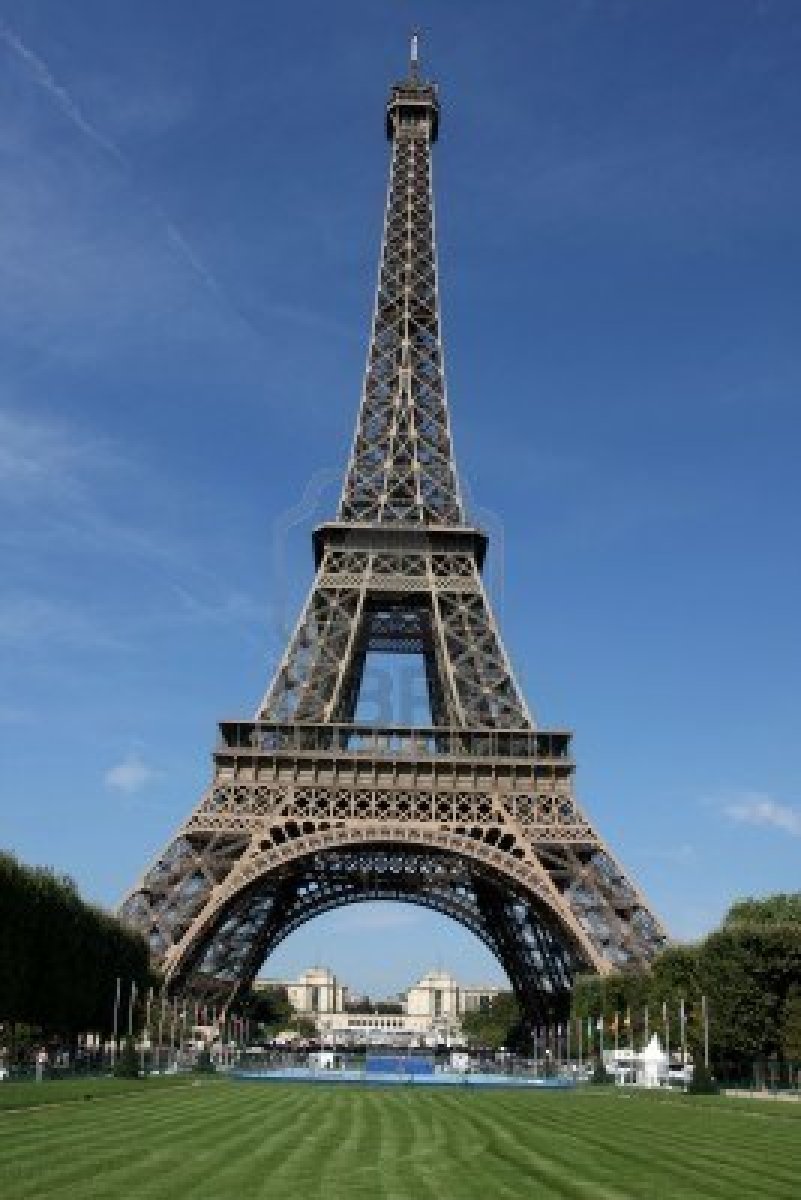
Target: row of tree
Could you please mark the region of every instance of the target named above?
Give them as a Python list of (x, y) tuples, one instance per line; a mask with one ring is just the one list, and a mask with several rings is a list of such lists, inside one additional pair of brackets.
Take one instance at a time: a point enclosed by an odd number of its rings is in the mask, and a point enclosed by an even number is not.
[(43, 1034), (73, 1035), (82, 1032), (111, 1033), (118, 978), (128, 988), (133, 981), (141, 995), (155, 982), (151, 973), (148, 948), (143, 938), (112, 916), (82, 900), (73, 882), (48, 870), (26, 867), (10, 854), (0, 852), (0, 1022), (13, 1029), (18, 1023), (39, 1028)]
[[(676, 1050), (684, 1038), (696, 1064), (703, 1061), (707, 1033), (710, 1062), (720, 1073), (744, 1075), (758, 1060), (773, 1060), (801, 1066), (801, 892), (740, 901), (732, 906), (720, 928), (698, 943), (669, 947), (658, 956), (649, 971), (580, 977), (573, 988), (571, 1014), (571, 1044), (574, 1055), (581, 1036), (586, 1057), (599, 1053), (602, 1040), (608, 1049), (616, 1039), (621, 1048), (632, 1045), (639, 1051), (650, 1033), (656, 1032)], [(473, 1042), (496, 1049), (502, 1046), (531, 1051), (533, 1033), (522, 1026), (520, 1009), (511, 993), (500, 993), (486, 1010), (465, 1015), (463, 1028)], [(549, 1029), (566, 1043), (565, 1016), (556, 1014)]]
[(730, 1070), (744, 1069), (756, 1060), (777, 1058), (792, 1063), (801, 1063), (801, 893), (775, 895), (762, 900), (747, 899), (732, 906), (720, 928), (698, 943), (668, 948), (657, 957), (650, 971), (580, 978), (574, 987), (572, 1013), (575, 1018), (591, 1020), (594, 1028), (601, 1019), (608, 1034), (618, 1025), (622, 1045), (633, 1031), (635, 1044), (640, 1045), (646, 1026), (664, 1035), (666, 1019), (671, 1045), (679, 1045), (681, 1001), (684, 1005), (687, 1039), (697, 1061), (703, 1044), (702, 996), (707, 1005), (710, 1059), (713, 1065)]

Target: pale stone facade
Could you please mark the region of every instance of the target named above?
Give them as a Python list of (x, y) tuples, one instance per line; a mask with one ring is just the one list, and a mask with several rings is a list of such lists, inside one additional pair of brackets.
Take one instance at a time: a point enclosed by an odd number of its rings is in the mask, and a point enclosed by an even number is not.
[(405, 1008), (408, 1015), (425, 1017), (431, 1020), (448, 1019), (457, 1020), (460, 1014), (460, 998), (458, 985), (451, 975), (443, 971), (430, 971), (406, 992)]
[(495, 985), (473, 985), (461, 986), (449, 973), (437, 970), (429, 972), (406, 993), (404, 1008), (409, 1015), (425, 1016), (431, 1019), (446, 1018), (457, 1018), (469, 1013), (489, 1007), (492, 1001), (503, 989)]
[(377, 1042), (418, 1045), (460, 1045), (462, 1040), (461, 1016), (488, 1007), (502, 989), (495, 985), (460, 985), (450, 973), (440, 970), (430, 970), (402, 996), (400, 1014), (347, 1012), (349, 1001), (354, 999), (347, 986), (341, 984), (332, 970), (323, 967), (305, 969), (296, 981), (259, 980), (256, 987), (283, 987), (296, 1013), (315, 1021), (322, 1039), (362, 1042)]
[(342, 1012), (348, 1001), (348, 988), (340, 984), (336, 976), (330, 969), (323, 967), (314, 967), (304, 970), (296, 981), (257, 980), (255, 986), (258, 990), (279, 987), (286, 990), (288, 999), (294, 1010), (300, 1016), (314, 1019), (320, 1014)]

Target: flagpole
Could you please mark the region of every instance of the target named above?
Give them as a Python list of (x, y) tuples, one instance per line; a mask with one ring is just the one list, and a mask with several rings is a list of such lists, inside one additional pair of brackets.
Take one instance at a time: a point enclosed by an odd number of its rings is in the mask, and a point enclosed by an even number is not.
[(679, 1004), (680, 1027), (681, 1049), (682, 1073), (682, 1081), (684, 1090), (686, 1090), (686, 1026), (685, 1003), (684, 998), (681, 998)]
[(133, 1007), (135, 1002), (136, 992), (136, 984), (134, 980), (131, 981), (131, 989), (129, 994), (128, 1017), (128, 1034), (129, 1040), (133, 1035)]
[(670, 1037), (669, 1016), (668, 1001), (663, 1001), (663, 1017), (665, 1036), (665, 1048), (667, 1063), (667, 1086), (670, 1087)]
[(158, 1050), (157, 1067), (160, 1073), (161, 1067), (161, 1055), (163, 1040), (163, 1032), (165, 1013), (165, 996), (163, 987), (162, 986), (158, 1039)]
[(113, 1071), (116, 1064), (116, 1058), (118, 1034), (119, 1013), (119, 1009), (121, 997), (121, 977), (116, 977), (116, 988), (113, 1012), (113, 1033), (111, 1063)]
[(627, 1004), (624, 1024), (628, 1030), (628, 1067), (626, 1068), (624, 1078), (626, 1083), (635, 1081), (634, 1057), (633, 1042), (633, 1026), (631, 1016), (631, 1007)]
[[(151, 1009), (153, 994), (152, 985), (148, 992), (146, 1004), (145, 1026), (140, 1039), (140, 1070), (142, 1075), (144, 1075), (144, 1062), (145, 1052), (144, 1035), (146, 1030), (149, 1043), (150, 1041), (150, 1023)], [(151, 1066), (152, 1064), (152, 1052), (151, 1054)]]

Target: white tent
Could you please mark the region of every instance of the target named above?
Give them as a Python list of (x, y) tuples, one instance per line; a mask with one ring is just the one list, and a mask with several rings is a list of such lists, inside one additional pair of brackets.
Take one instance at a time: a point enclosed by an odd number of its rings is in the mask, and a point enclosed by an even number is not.
[(668, 1057), (661, 1047), (658, 1035), (654, 1033), (649, 1042), (636, 1056), (637, 1066), (637, 1083), (642, 1086), (649, 1087), (659, 1087), (662, 1081), (668, 1079)]

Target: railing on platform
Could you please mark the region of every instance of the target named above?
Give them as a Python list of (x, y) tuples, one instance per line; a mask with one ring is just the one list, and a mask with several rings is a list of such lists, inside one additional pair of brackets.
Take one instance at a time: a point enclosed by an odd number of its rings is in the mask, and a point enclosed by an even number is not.
[(272, 753), (362, 755), (373, 757), (437, 757), (557, 760), (568, 764), (571, 759), (571, 733), (566, 731), (484, 730), (457, 728), (421, 728), (359, 724), (326, 724), (225, 721), (220, 724), (219, 752), (233, 751), (257, 754)]

